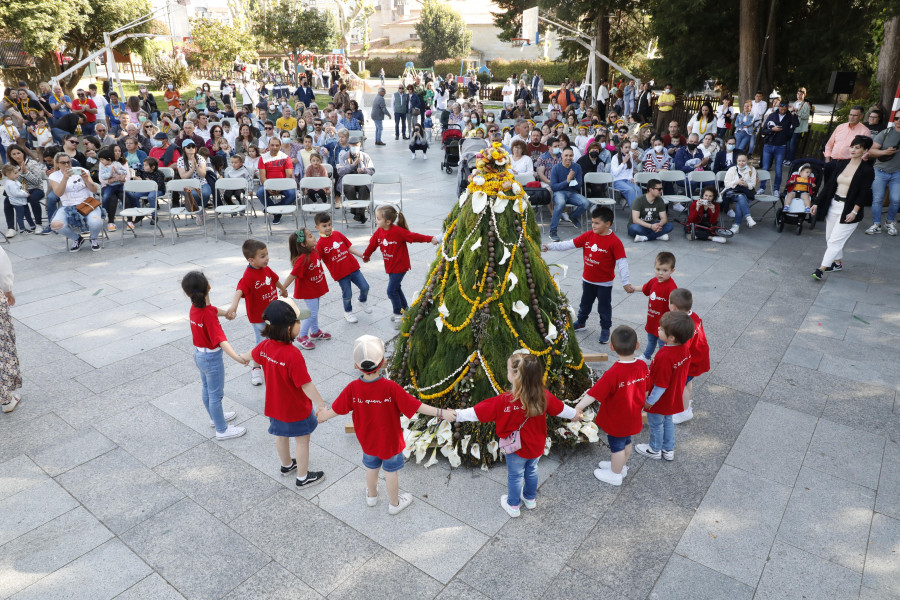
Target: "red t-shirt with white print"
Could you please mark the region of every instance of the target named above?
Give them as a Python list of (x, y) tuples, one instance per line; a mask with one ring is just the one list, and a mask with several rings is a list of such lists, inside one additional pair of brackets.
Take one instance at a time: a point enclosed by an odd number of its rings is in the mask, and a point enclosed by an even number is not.
[(616, 361), (587, 393), (599, 402), (598, 410), (595, 421), (598, 427), (608, 434), (617, 437), (625, 437), (638, 434), (642, 429), (642, 411), (647, 395), (649, 380), (649, 368), (643, 360), (633, 360), (629, 362)]
[(279, 276), (268, 267), (258, 269), (248, 266), (237, 285), (237, 289), (242, 291), (245, 303), (248, 319), (251, 323), (262, 323), (264, 309), (279, 296), (276, 284), (279, 280)]
[(331, 406), (336, 414), (346, 414), (352, 411), (352, 419), (357, 437), (365, 454), (386, 460), (403, 451), (406, 446), (400, 423), (400, 414), (412, 419), (422, 403), (403, 389), (399, 384), (382, 377), (373, 381), (364, 381), (361, 377), (347, 385)]
[(664, 345), (655, 355), (650, 366), (650, 384), (647, 391), (652, 391), (653, 387), (660, 387), (666, 390), (653, 406), (645, 412), (666, 415), (673, 415), (683, 411), (683, 394), (691, 358), (689, 343), (676, 346)]
[(485, 400), (475, 405), (474, 410), (480, 422), (494, 422), (498, 439), (507, 437), (521, 426), (520, 435), (521, 447), (515, 454), (524, 459), (530, 459), (537, 458), (543, 455), (547, 432), (546, 415), (558, 416), (565, 408), (565, 404), (545, 389), (546, 409), (544, 414), (529, 418), (522, 426), (526, 418), (524, 409), (521, 402), (513, 397), (511, 393), (505, 393)]
[(191, 307), (189, 316), (193, 345), (199, 348), (214, 349), (218, 348), (221, 343), (227, 340), (219, 321), (216, 306), (209, 305), (204, 308)]
[(643, 294), (649, 297), (648, 304), (647, 320), (645, 327), (645, 331), (650, 334), (656, 336), (658, 335), (659, 322), (662, 315), (669, 311), (669, 295), (672, 290), (677, 289), (674, 279), (670, 278), (663, 282), (659, 282), (655, 276), (645, 284), (642, 289)]
[(701, 318), (694, 311), (689, 313), (695, 324), (695, 333), (689, 343), (690, 345), (691, 360), (687, 375), (690, 377), (695, 377), (707, 372), (710, 370), (710, 349)]
[(426, 243), (432, 241), (432, 237), (412, 232), (397, 225), (393, 225), (386, 230), (379, 227), (373, 235), (363, 255), (364, 259), (368, 260), (376, 248), (380, 249), (384, 260), (385, 272), (390, 274), (397, 273), (405, 273), (411, 269), (407, 243)]
[(297, 299), (313, 299), (321, 297), (329, 291), (322, 262), (317, 251), (313, 250), (308, 254), (298, 257), (290, 274), (295, 277), (293, 297)]
[(315, 247), (333, 279), (337, 281), (360, 269), (358, 261), (350, 251), (351, 243), (341, 232), (334, 231), (329, 237), (320, 236)]
[(619, 238), (612, 232), (606, 235), (598, 235), (591, 230), (577, 237), (573, 241), (576, 247), (583, 247), (583, 260), (584, 264), (583, 279), (591, 283), (605, 283), (615, 280), (615, 266), (618, 259), (626, 257), (624, 246)]
[(266, 385), (266, 390), (264, 415), (285, 422), (296, 422), (306, 420), (312, 412), (312, 401), (300, 388), (311, 381), (304, 359), (299, 348), (291, 344), (265, 339), (251, 351), (253, 360), (262, 367)]

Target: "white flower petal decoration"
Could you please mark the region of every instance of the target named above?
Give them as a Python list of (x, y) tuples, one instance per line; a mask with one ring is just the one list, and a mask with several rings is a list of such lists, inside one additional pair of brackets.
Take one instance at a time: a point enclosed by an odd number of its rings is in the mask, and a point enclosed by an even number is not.
[(455, 446), (454, 446), (448, 457), (449, 462), (452, 468), (458, 468), (461, 464), (461, 458)]
[(575, 322), (577, 318), (577, 314), (573, 307), (569, 305), (568, 310), (569, 311), (571, 318), (571, 322)]
[(443, 321), (441, 317), (440, 316), (434, 319), (436, 327), (439, 332), (442, 332), (443, 326)]
[(493, 459), (496, 460), (497, 458), (497, 453), (499, 448), (499, 444), (497, 440), (493, 440), (487, 444), (487, 451), (491, 454)]
[(482, 243), (482, 239), (478, 238), (475, 243), (474, 242), (470, 248), (471, 251), (474, 251), (481, 247)]
[(407, 430), (410, 419), (405, 416), (405, 415), (401, 414), (400, 420), (401, 426), (402, 429)]
[(581, 430), (583, 423), (579, 421), (569, 422), (566, 426), (572, 433), (577, 435), (580, 430)]
[(462, 438), (461, 443), (461, 448), (464, 455), (467, 451), (468, 447), (471, 437), (471, 435), (467, 435)]
[(504, 265), (509, 259), (511, 256), (510, 250), (505, 245), (504, 247), (504, 253), (502, 258), (499, 262), (500, 265)]
[(548, 332), (545, 337), (547, 341), (552, 343), (557, 337), (558, 333), (556, 328), (554, 324), (550, 323), (548, 327)]
[(544, 454), (545, 456), (549, 454), (551, 448), (552, 442), (549, 436), (546, 439), (545, 443), (545, 447)]
[(480, 457), (480, 446), (478, 443), (474, 443), (471, 447), (470, 452), (471, 456), (472, 456), (477, 459), (481, 458)]
[(488, 472), (489, 470), (487, 464), (482, 464), (481, 469), (483, 471)]
[(513, 354), (530, 354), (529, 350), (525, 348), (520, 348), (513, 351)]
[(520, 214), (525, 211), (524, 200), (520, 198), (513, 202), (513, 211), (518, 214)]
[(509, 286), (508, 291), (512, 291), (515, 287), (518, 281), (518, 279), (516, 275), (515, 275), (511, 270), (507, 279), (508, 280), (510, 285)]
[(488, 200), (488, 197), (486, 193), (482, 191), (478, 191), (473, 193), (472, 198), (472, 211), (477, 214), (482, 212), (486, 205)]
[(445, 303), (442, 303), (438, 309), (439, 314), (445, 317), (448, 317), (450, 313), (449, 314), (449, 309), (447, 308)]
[(587, 423), (582, 426), (580, 433), (586, 437), (587, 441), (591, 443), (595, 443), (599, 441), (599, 429), (595, 423)]
[(505, 211), (509, 203), (508, 199), (497, 199), (493, 205), (493, 211), (496, 213), (501, 213)]
[(514, 182), (512, 185), (512, 191), (517, 195), (521, 193), (522, 192), (522, 188), (518, 182)]
[[(562, 276), (563, 280), (566, 276), (568, 271), (568, 265), (556, 263), (554, 263), (547, 266), (559, 268), (562, 272)], [(557, 278), (558, 273), (554, 273), (552, 277)]]
[(437, 463), (438, 461), (437, 456), (438, 448), (435, 448), (434, 452), (432, 453), (431, 457), (424, 465), (425, 469)]
[(559, 435), (564, 438), (565, 438), (571, 435), (570, 434), (569, 430), (565, 427), (558, 427), (556, 431), (558, 435)]
[(448, 421), (442, 421), (437, 430), (437, 441), (438, 445), (444, 445), (452, 439), (453, 433), (451, 423)]
[(476, 185), (480, 186), (484, 185), (485, 181), (484, 177), (480, 175), (476, 175), (473, 179), (473, 183)]
[(468, 191), (464, 191), (460, 194), (459, 199), (459, 205), (460, 207), (464, 204), (468, 197)]
[(449, 456), (452, 449), (452, 444), (448, 443), (440, 447), (440, 451), (443, 456), (447, 457)]
[(529, 310), (528, 306), (526, 306), (520, 299), (513, 304), (512, 310), (518, 314), (522, 319), (528, 314)]

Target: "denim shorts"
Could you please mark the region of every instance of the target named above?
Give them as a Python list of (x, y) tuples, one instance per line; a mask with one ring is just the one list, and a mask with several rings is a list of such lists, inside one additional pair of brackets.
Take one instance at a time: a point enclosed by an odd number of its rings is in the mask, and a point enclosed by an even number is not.
[(310, 435), (317, 427), (318, 423), (314, 410), (310, 414), (306, 419), (295, 422), (285, 422), (270, 417), (270, 425), (267, 433), (281, 437), (300, 437)]
[(630, 444), (633, 442), (631, 436), (623, 437), (619, 437), (608, 435), (608, 441), (611, 453), (614, 453), (622, 451)]
[(685, 384), (690, 383), (694, 378), (694, 376), (688, 376)]
[(255, 335), (257, 345), (261, 343), (263, 339), (261, 333), (265, 325), (264, 321), (263, 323), (251, 323), (252, 328), (253, 327)]
[(390, 473), (398, 471), (404, 467), (405, 463), (402, 451), (391, 458), (383, 460), (373, 455), (363, 454), (363, 465), (369, 469), (375, 469), (382, 468), (386, 473)]

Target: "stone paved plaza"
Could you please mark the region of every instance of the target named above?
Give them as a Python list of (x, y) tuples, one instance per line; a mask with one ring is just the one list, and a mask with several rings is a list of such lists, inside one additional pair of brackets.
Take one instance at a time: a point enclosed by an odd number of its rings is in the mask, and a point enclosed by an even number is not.
[[(900, 599), (900, 274), (900, 239), (855, 233), (847, 245), (846, 269), (818, 283), (809, 278), (824, 249), (822, 226), (799, 236), (774, 231), (771, 213), (752, 232), (743, 231), (725, 245), (688, 241), (676, 234), (669, 243), (625, 243), (634, 283), (650, 278), (655, 253), (666, 248), (677, 254), (676, 283), (691, 289), (709, 336), (713, 369), (695, 382), (695, 419), (677, 427), (677, 455), (674, 463), (631, 457), (629, 475), (620, 488), (598, 483), (591, 471), (609, 450), (597, 444), (541, 458), (538, 509), (511, 520), (499, 506), (507, 471), (450, 470), (445, 459), (429, 469), (410, 461), (400, 475), (401, 489), (416, 496), (410, 509), (390, 517), (383, 485), (377, 508), (365, 507), (361, 452), (355, 437), (344, 433), (345, 416), (324, 424), (312, 435), (311, 466), (326, 473), (324, 483), (298, 492), (293, 477), (283, 478), (264, 414), (264, 387), (251, 387), (249, 370), (227, 359), (226, 407), (249, 432), (242, 438), (217, 443), (201, 404), (180, 276), (200, 267), (211, 279), (213, 304), (227, 305), (245, 265), (238, 222), (225, 239), (182, 238), (153, 245), (146, 226), (122, 248), (118, 232), (100, 253), (68, 254), (60, 237), (17, 237), (7, 246), (16, 274), (14, 317), (25, 384), (22, 404), (0, 419), (0, 597), (20, 599), (213, 599), (373, 598), (760, 599)], [(336, 284), (332, 286), (319, 319), (335, 339), (305, 354), (314, 383), (329, 403), (355, 375), (349, 351), (354, 338), (364, 333), (393, 337), (383, 264), (378, 255), (362, 269), (372, 287), (375, 310), (355, 324), (344, 322)], [(439, 171), (441, 150), (433, 145), (428, 162), (411, 162), (405, 144), (387, 137), (388, 147), (369, 146), (377, 171), (404, 175), (405, 216), (414, 231), (436, 235), (455, 197), (455, 177)], [(642, 333), (647, 299), (639, 293), (629, 298), (617, 284), (613, 292), (614, 324), (628, 323)], [(425, 244), (410, 246), (414, 267), (404, 282), (408, 297), (418, 292), (435, 249)], [(562, 287), (576, 302), (580, 296), (581, 252), (547, 256), (570, 267)], [(224, 329), (238, 352), (249, 350), (254, 337), (242, 310)], [(282, 227), (270, 244), (271, 267), (284, 277), (289, 271), (286, 235), (293, 227)], [(580, 338), (584, 351), (600, 351), (596, 315)], [(340, 227), (357, 245), (367, 242), (370, 227)], [(559, 227), (562, 238), (573, 237), (574, 228)]]

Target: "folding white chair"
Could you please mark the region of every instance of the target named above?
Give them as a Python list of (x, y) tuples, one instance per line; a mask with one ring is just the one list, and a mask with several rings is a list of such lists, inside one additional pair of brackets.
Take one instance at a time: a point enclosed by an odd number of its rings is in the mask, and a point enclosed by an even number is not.
[[(122, 232), (121, 239), (123, 247), (125, 242), (126, 219), (139, 217), (151, 219), (153, 223), (154, 245), (156, 245), (156, 237), (157, 229), (164, 238), (164, 235), (158, 223), (158, 203), (160, 194), (156, 182), (148, 180), (129, 180), (124, 183), (123, 190), (123, 206), (127, 205), (129, 193), (140, 194), (157, 193), (157, 198), (156, 207), (141, 207), (123, 208), (119, 213), (122, 223)], [(136, 238), (137, 236), (136, 228), (132, 228), (131, 231)]]
[(647, 183), (652, 179), (660, 179), (660, 175), (659, 172), (652, 172), (642, 171), (634, 174), (634, 183), (639, 186), (640, 190), (646, 194)]
[[(688, 185), (686, 191), (693, 201), (699, 198), (703, 187), (707, 185), (717, 186), (716, 174), (710, 171), (692, 171), (687, 175)], [(696, 193), (694, 190), (694, 184), (698, 184)]]
[(721, 171), (716, 174), (716, 185), (718, 193), (720, 197), (724, 189), (724, 185), (726, 174), (727, 176), (727, 171)]
[[(683, 172), (679, 170), (670, 170), (668, 171), (662, 171), (658, 173), (660, 180), (664, 183), (670, 183), (681, 186), (688, 189), (689, 185)], [(672, 194), (663, 194), (662, 198), (668, 204), (687, 203), (691, 203), (691, 198), (687, 193), (683, 194), (679, 194), (676, 186), (676, 193)]]
[[(235, 216), (244, 213), (246, 223), (246, 235), (249, 239), (252, 234), (250, 220), (252, 209), (250, 192), (247, 180), (243, 178), (221, 178), (216, 181), (214, 200), (214, 218), (218, 227), (214, 228), (216, 242), (219, 226), (223, 230), (223, 235), (227, 235), (223, 221), (225, 215)], [(222, 203), (226, 191), (239, 191), (239, 203), (234, 205)]]
[[(178, 207), (170, 206), (169, 210), (170, 222), (170, 231), (172, 235), (172, 241), (174, 246), (177, 237), (188, 234), (179, 231), (175, 223), (177, 217), (197, 217), (197, 226), (202, 227), (204, 238), (208, 238), (206, 224), (204, 203), (202, 197), (202, 182), (194, 178), (190, 179), (174, 179), (166, 183), (167, 193), (170, 199), (173, 192), (180, 192), (183, 196), (186, 189), (194, 189), (200, 197), (200, 201), (196, 210), (192, 211), (188, 211), (184, 205)], [(199, 232), (194, 232), (190, 235), (199, 235)]]
[(371, 221), (372, 231), (374, 231), (374, 213), (373, 194), (369, 194), (370, 196), (368, 200), (347, 200), (346, 195), (347, 187), (359, 187), (368, 186), (373, 184), (373, 176), (368, 174), (350, 173), (343, 176), (341, 183), (344, 192), (342, 202), (342, 216), (345, 225), (349, 225), (347, 218), (347, 209), (364, 209), (367, 213), (371, 213)]
[[(297, 185), (292, 177), (285, 178), (274, 178), (266, 179), (263, 185), (264, 193), (264, 212), (266, 220), (266, 235), (267, 243), (272, 230), (272, 223), (269, 219), (269, 215), (273, 215), (279, 217), (289, 214), (293, 214), (295, 219), (295, 231), (299, 226), (299, 221), (297, 215), (299, 205), (296, 197)], [(294, 204), (282, 205), (269, 205), (265, 200), (271, 196), (279, 196), (283, 197), (283, 194), (277, 194), (287, 190), (295, 190), (295, 200)]]
[[(330, 212), (333, 223), (334, 215), (334, 192), (333, 181), (327, 177), (305, 177), (300, 180), (300, 208), (303, 218), (304, 227), (306, 224), (306, 214), (317, 214), (323, 212)], [(326, 204), (309, 201), (307, 197), (307, 190), (328, 189), (328, 201)]]
[(764, 190), (764, 193), (755, 195), (754, 203), (764, 203), (769, 205), (765, 212), (758, 218), (762, 219), (779, 201), (778, 195), (772, 191), (772, 184), (770, 172), (762, 169), (756, 169), (759, 179), (759, 188)]
[[(397, 210), (402, 212), (403, 204), (403, 187), (402, 178), (400, 174), (375, 173), (372, 177), (373, 187), (373, 192), (372, 196), (375, 208), (384, 205), (389, 205), (394, 206)], [(375, 190), (380, 190), (380, 185), (390, 185), (395, 184), (399, 185), (399, 202), (395, 202), (390, 200), (380, 200), (376, 197)]]
[[(601, 206), (608, 206), (612, 208), (613, 218), (613, 228), (615, 231), (615, 209), (617, 202), (611, 193), (613, 182), (613, 177), (611, 173), (594, 172), (584, 174), (585, 192), (585, 196), (591, 204)], [(605, 195), (601, 196), (596, 196), (588, 195), (589, 185), (600, 185), (605, 186)]]

